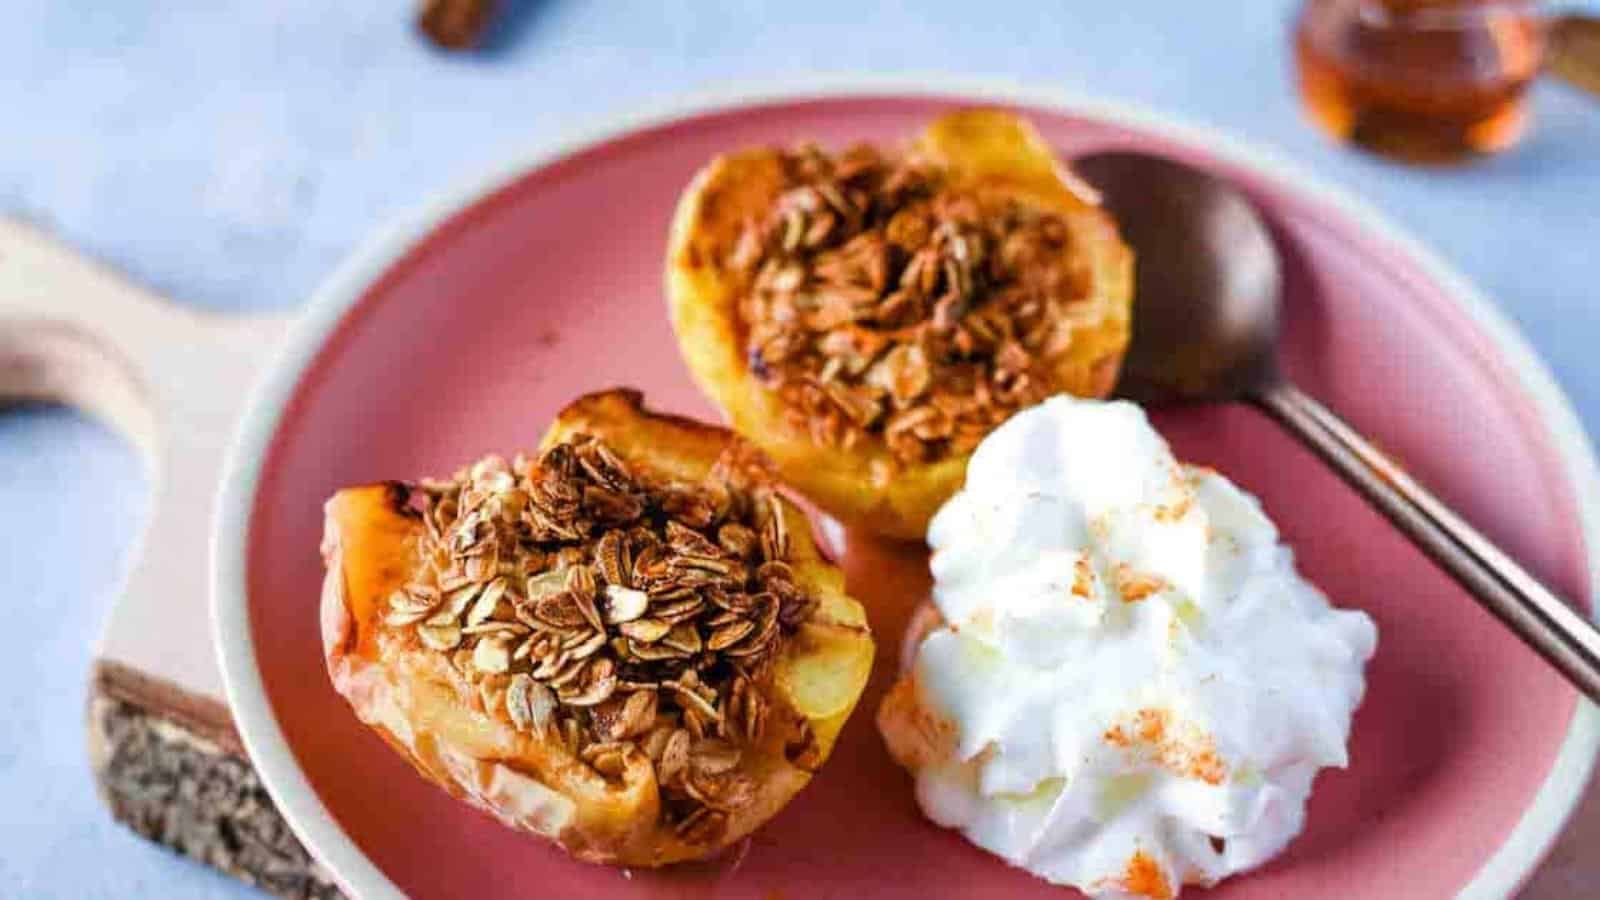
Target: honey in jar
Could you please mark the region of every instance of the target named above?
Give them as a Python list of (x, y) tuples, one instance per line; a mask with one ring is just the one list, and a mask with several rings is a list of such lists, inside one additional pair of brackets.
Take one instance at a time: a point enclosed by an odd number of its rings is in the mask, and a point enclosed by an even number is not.
[(1503, 150), (1516, 142), (1526, 128), (1526, 90), (1539, 68), (1545, 36), (1534, 0), (1308, 0), (1296, 24), (1294, 39), (1301, 99), (1312, 121), (1335, 137), (1389, 156), (1420, 162), (1452, 161)]

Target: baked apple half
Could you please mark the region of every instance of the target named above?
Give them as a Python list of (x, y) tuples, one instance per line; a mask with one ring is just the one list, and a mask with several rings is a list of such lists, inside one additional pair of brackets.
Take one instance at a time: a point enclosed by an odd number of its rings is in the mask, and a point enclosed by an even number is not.
[(774, 459), (784, 478), (846, 524), (901, 538), (921, 537), (932, 514), (962, 483), (966, 459), (980, 440), (1013, 412), (1058, 392), (1103, 397), (1114, 384), (1130, 333), (1133, 257), (1092, 191), (1076, 180), (1032, 127), (1008, 112), (971, 109), (938, 118), (902, 152), (861, 145), (833, 155), (811, 146), (753, 149), (717, 158), (695, 177), (680, 202), (671, 233), (667, 278), (671, 315), (684, 357), (699, 384), (722, 409), (733, 427)]
[(326, 505), (322, 616), (326, 661), (334, 685), (356, 712), (424, 776), (515, 828), (546, 836), (583, 860), (632, 866), (656, 866), (711, 855), (766, 822), (802, 788), (827, 758), (868, 677), (874, 649), (861, 606), (844, 593), (842, 574), (819, 555), (805, 515), (779, 493), (769, 465), (757, 450), (723, 429), (645, 410), (638, 392), (618, 390), (584, 397), (561, 411), (536, 457), (486, 457), (446, 481), (389, 482), (339, 491)]

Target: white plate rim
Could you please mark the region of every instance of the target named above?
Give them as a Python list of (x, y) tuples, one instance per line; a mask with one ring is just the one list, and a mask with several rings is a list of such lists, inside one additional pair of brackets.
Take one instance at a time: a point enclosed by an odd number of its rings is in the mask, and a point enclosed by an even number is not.
[[(1547, 367), (1510, 321), (1465, 276), (1371, 206), (1272, 152), (1222, 131), (1127, 102), (1060, 89), (1030, 87), (1001, 80), (939, 75), (827, 75), (689, 93), (651, 105), (649, 110), (610, 116), (515, 152), (500, 163), (445, 188), (368, 238), (317, 288), (253, 390), (225, 461), (213, 520), (210, 552), (212, 631), (226, 697), (236, 727), (260, 777), (295, 835), (352, 896), (402, 899), (405, 895), (360, 849), (328, 811), (300, 769), (271, 709), (256, 661), (247, 605), (246, 537), (262, 464), (294, 387), (340, 321), (371, 284), (445, 220), (533, 170), (609, 140), (690, 117), (770, 104), (883, 96), (966, 100), (1032, 107), (1124, 125), (1201, 149), (1219, 160), (1256, 172), (1328, 207), (1388, 242), (1439, 286), (1488, 335), (1531, 400), (1560, 457), (1577, 502), (1592, 586), (1600, 569), (1600, 467), (1577, 416)], [(1600, 708), (1580, 700), (1549, 774), (1513, 830), (1457, 896), (1463, 900), (1500, 900), (1511, 896), (1545, 856), (1585, 791), (1600, 748)]]

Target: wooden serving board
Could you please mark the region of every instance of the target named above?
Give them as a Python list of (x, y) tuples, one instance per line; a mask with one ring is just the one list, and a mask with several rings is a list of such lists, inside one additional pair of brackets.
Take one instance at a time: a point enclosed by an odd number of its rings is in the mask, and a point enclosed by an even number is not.
[(208, 538), (213, 499), (224, 455), (253, 378), (286, 329), (288, 318), (209, 315), (178, 306), (137, 287), (26, 225), (0, 218), (0, 399), (62, 402), (106, 421), (142, 451), (152, 491), (149, 519), (94, 654), (87, 714), (90, 756), (101, 795), (115, 817), (149, 838), (282, 896), (338, 897), (338, 892), (288, 830), (248, 763), (228, 713), (208, 627)]
[[(133, 442), (145, 457), (152, 489), (151, 515), (96, 650), (87, 715), (90, 757), (102, 796), (115, 817), (143, 835), (283, 897), (335, 898), (342, 895), (290, 832), (252, 770), (228, 713), (210, 636), (208, 606), (208, 531), (224, 454), (255, 377), (286, 329), (288, 318), (209, 315), (179, 307), (136, 286), (30, 227), (0, 217), (0, 399), (62, 402), (103, 419)], [(1521, 896), (1528, 900), (1556, 900), (1589, 895), (1600, 882), (1600, 855), (1581, 849), (1600, 843), (1600, 792), (1591, 789), (1575, 819)]]

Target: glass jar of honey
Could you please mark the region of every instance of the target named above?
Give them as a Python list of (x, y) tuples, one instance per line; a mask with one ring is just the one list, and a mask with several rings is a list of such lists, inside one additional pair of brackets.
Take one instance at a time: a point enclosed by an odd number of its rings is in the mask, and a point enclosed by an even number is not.
[(1499, 151), (1516, 143), (1526, 127), (1526, 89), (1539, 70), (1545, 43), (1544, 26), (1536, 0), (1308, 0), (1295, 23), (1294, 48), (1301, 99), (1311, 120), (1334, 137), (1386, 155), (1419, 162), (1446, 162)]

